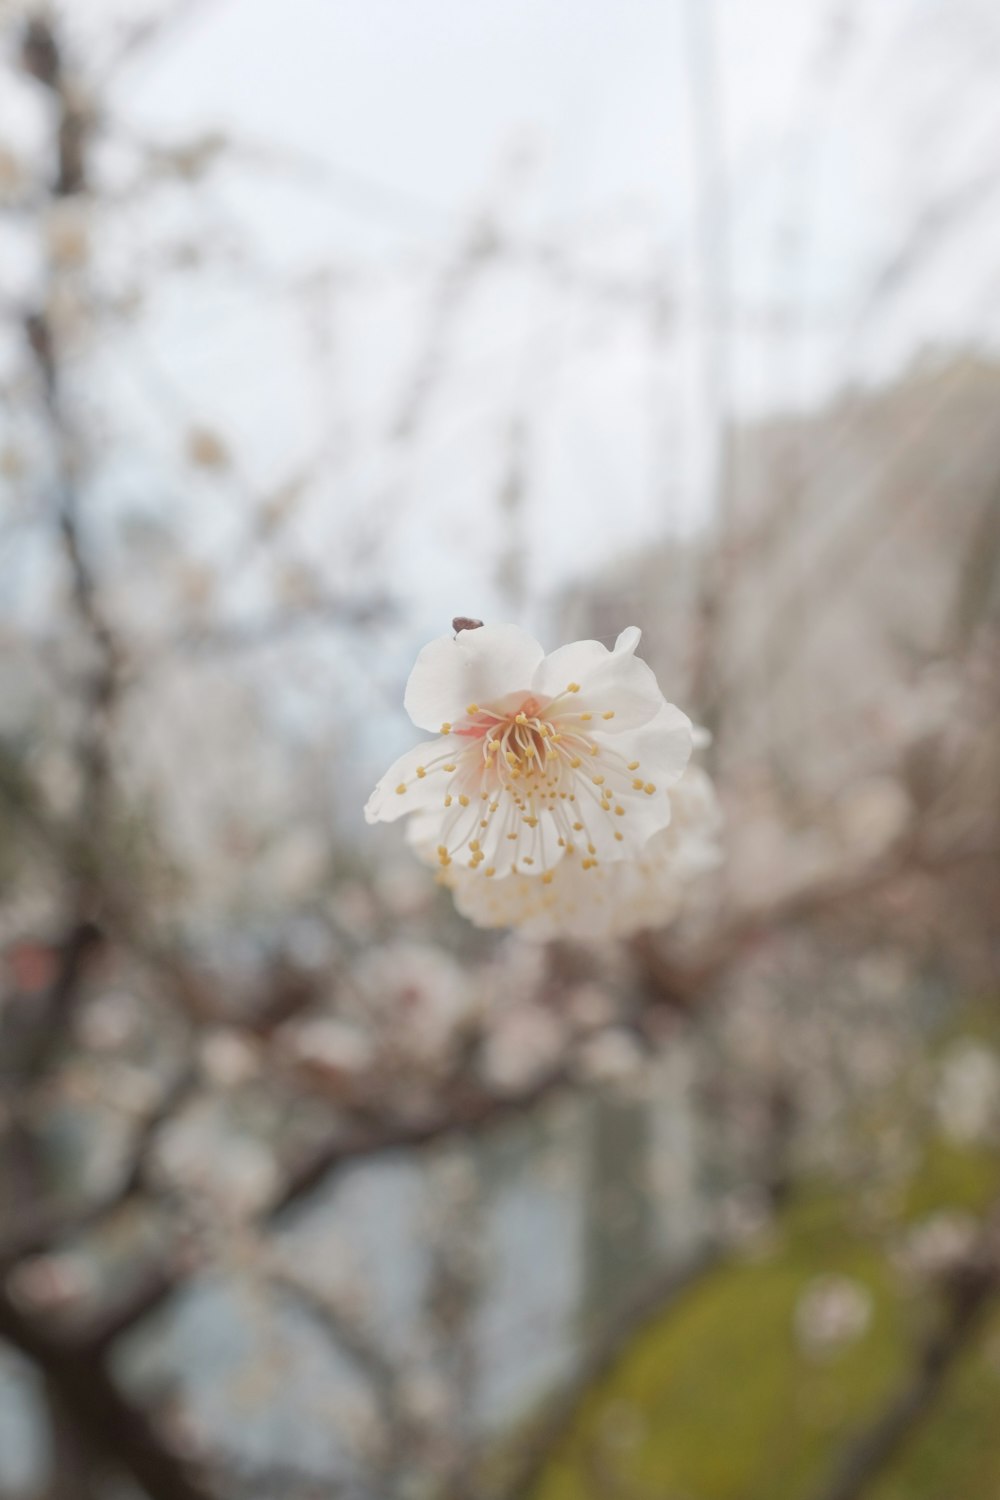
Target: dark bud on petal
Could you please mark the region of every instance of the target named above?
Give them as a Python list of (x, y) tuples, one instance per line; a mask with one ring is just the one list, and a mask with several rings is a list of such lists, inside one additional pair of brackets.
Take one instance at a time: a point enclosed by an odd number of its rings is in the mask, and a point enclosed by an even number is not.
[(482, 627), (484, 622), (478, 619), (461, 616), (453, 617), (452, 626), (456, 635), (464, 631), (477, 629)]

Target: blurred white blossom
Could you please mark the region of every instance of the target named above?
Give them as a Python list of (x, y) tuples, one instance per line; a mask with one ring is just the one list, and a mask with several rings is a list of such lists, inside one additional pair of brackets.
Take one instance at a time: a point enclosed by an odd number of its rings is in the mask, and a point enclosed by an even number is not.
[(281, 1047), (292, 1060), (314, 1066), (334, 1080), (346, 1082), (362, 1077), (374, 1066), (375, 1048), (372, 1040), (362, 1027), (325, 1015), (291, 1022), (280, 1030)]
[(865, 858), (873, 858), (892, 845), (909, 827), (913, 814), (912, 802), (898, 779), (890, 776), (872, 776), (847, 788), (839, 800), (837, 812), (842, 837), (849, 851)]
[(578, 1048), (576, 1066), (577, 1075), (588, 1082), (611, 1083), (634, 1079), (645, 1063), (645, 1052), (636, 1036), (622, 1027), (610, 1027), (583, 1041)]
[(910, 1229), (896, 1251), (894, 1258), (901, 1271), (906, 1275), (920, 1279), (932, 1279), (945, 1275), (967, 1261), (975, 1246), (979, 1230), (978, 1222), (972, 1214), (958, 1210), (943, 1210), (922, 1220)]
[(382, 1049), (391, 1051), (396, 1057), (426, 1066), (442, 1060), (479, 1014), (479, 996), (474, 981), (443, 949), (427, 943), (391, 943), (368, 951), (356, 963), (352, 976), (363, 1007), (363, 1021), (381, 1036)]
[(258, 1076), (261, 1070), (261, 1060), (258, 1048), (252, 1039), (234, 1028), (218, 1027), (208, 1032), (201, 1041), (199, 1047), (199, 1063), (206, 1080), (220, 1088), (233, 1088)]
[(152, 1173), (164, 1186), (183, 1197), (212, 1203), (216, 1210), (238, 1218), (259, 1212), (274, 1190), (278, 1170), (273, 1153), (264, 1142), (231, 1129), (206, 1099), (169, 1122), (158, 1138), (151, 1162)]
[(568, 1036), (564, 1023), (550, 1011), (538, 1005), (518, 1003), (498, 1013), (483, 1046), (480, 1069), (486, 1083), (495, 1091), (516, 1093), (533, 1085), (556, 1067), (566, 1048)]
[(795, 1312), (795, 1332), (799, 1343), (805, 1352), (816, 1358), (828, 1355), (864, 1336), (870, 1324), (873, 1309), (871, 1292), (854, 1278), (831, 1274), (815, 1278), (800, 1297)]
[(17, 1266), (8, 1278), (8, 1288), (17, 1303), (28, 1310), (38, 1309), (50, 1313), (67, 1310), (80, 1303), (95, 1290), (96, 1281), (93, 1267), (82, 1255), (72, 1251), (63, 1251), (56, 1253), (44, 1253), (26, 1259)]
[(935, 1107), (943, 1129), (952, 1140), (961, 1143), (969, 1143), (989, 1138), (1000, 1118), (1000, 1061), (993, 1049), (970, 1038), (964, 1038), (952, 1044), (943, 1058), (935, 1098)]

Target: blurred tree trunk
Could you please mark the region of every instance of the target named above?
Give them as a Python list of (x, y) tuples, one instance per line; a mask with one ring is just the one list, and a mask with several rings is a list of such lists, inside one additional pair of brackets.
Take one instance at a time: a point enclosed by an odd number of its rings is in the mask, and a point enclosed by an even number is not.
[(952, 609), (952, 616), (943, 649), (961, 658), (969, 648), (977, 631), (997, 605), (998, 583), (1000, 576), (1000, 486), (991, 491), (972, 530), (958, 573), (957, 587)]
[(45, 1500), (101, 1500), (101, 1483), (100, 1466), (93, 1451), (86, 1442), (78, 1426), (67, 1412), (51, 1379), (44, 1381), (50, 1439), (50, 1471)]
[(585, 1150), (584, 1243), (580, 1322), (585, 1335), (603, 1323), (634, 1294), (636, 1284), (648, 1276), (654, 1247), (654, 1231), (649, 1187), (650, 1125), (646, 1101), (598, 1096), (587, 1116)]

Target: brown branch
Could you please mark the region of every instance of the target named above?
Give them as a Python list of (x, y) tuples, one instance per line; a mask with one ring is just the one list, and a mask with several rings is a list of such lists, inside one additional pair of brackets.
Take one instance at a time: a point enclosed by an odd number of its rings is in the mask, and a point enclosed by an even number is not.
[(143, 1188), (148, 1154), (158, 1132), (193, 1090), (198, 1080), (194, 1070), (184, 1069), (165, 1091), (162, 1099), (137, 1130), (125, 1164), (114, 1185), (85, 1205), (70, 1209), (42, 1205), (35, 1211), (21, 1213), (16, 1227), (0, 1241), (0, 1279), (21, 1259), (51, 1250), (60, 1243), (89, 1229), (139, 1196)]
[(950, 1288), (950, 1313), (943, 1327), (928, 1340), (921, 1351), (912, 1378), (870, 1428), (849, 1445), (829, 1481), (817, 1492), (816, 1500), (859, 1500), (902, 1448), (940, 1396), (953, 1367), (969, 1347), (1000, 1287), (995, 1266), (967, 1267)]
[[(322, 1186), (333, 1172), (345, 1165), (393, 1151), (421, 1148), (459, 1132), (476, 1132), (536, 1106), (569, 1084), (569, 1074), (560, 1066), (524, 1090), (501, 1097), (477, 1091), (418, 1121), (343, 1124), (289, 1169), (282, 1187), (261, 1216), (260, 1225), (275, 1224)], [(81, 1346), (106, 1349), (115, 1339), (164, 1304), (180, 1286), (188, 1270), (178, 1259), (167, 1257), (134, 1283), (128, 1294), (78, 1332)]]
[(395, 1398), (396, 1374), (394, 1363), (382, 1353), (374, 1341), (356, 1321), (341, 1313), (332, 1299), (288, 1272), (273, 1268), (267, 1271), (267, 1283), (303, 1311), (327, 1334), (329, 1338), (369, 1380), (380, 1397), (391, 1392), (392, 1400), (383, 1411), (398, 1418), (398, 1409)]
[(921, 841), (915, 831), (899, 843), (894, 851), (865, 868), (812, 883), (763, 906), (733, 913), (720, 931), (688, 954), (672, 956), (653, 933), (644, 933), (632, 941), (646, 978), (662, 1001), (685, 1011), (716, 982), (749, 949), (786, 928), (803, 925), (856, 907), (864, 898), (879, 894), (910, 874), (919, 873), (941, 876), (954, 869), (977, 864), (994, 865), (1000, 862), (1000, 844), (993, 838), (938, 846)]
[[(646, 976), (660, 996), (683, 1008), (705, 994), (748, 947), (785, 925), (792, 925), (840, 910), (881, 889), (914, 868), (941, 871), (954, 865), (997, 858), (998, 848), (985, 842), (917, 853), (909, 846), (863, 873), (815, 885), (759, 912), (746, 913), (705, 951), (681, 962), (666, 955), (651, 936), (638, 940), (636, 949), (645, 967)], [(420, 1148), (457, 1133), (484, 1130), (508, 1117), (533, 1108), (570, 1083), (569, 1074), (559, 1066), (527, 1089), (503, 1097), (476, 1091), (451, 1099), (439, 1110), (420, 1119), (397, 1122), (359, 1117), (343, 1125), (288, 1169), (282, 1188), (262, 1215), (262, 1224), (277, 1222), (316, 1191), (339, 1167), (391, 1151)], [(184, 1278), (186, 1267), (167, 1258), (135, 1283), (123, 1299), (107, 1308), (79, 1337), (102, 1348), (166, 1302)]]
[(36, 1077), (44, 1069), (64, 1032), (67, 1017), (76, 1000), (89, 959), (104, 941), (99, 930), (90, 920), (81, 920), (73, 925), (59, 947), (55, 976), (39, 1008), (39, 1018), (30, 1045), (25, 1048), (18, 1062), (18, 1071), (26, 1078)]
[(69, 1347), (63, 1338), (45, 1329), (38, 1321), (25, 1315), (4, 1288), (0, 1285), (0, 1336), (32, 1361), (43, 1373), (64, 1408), (87, 1438), (88, 1443), (112, 1465), (126, 1470), (152, 1500), (210, 1500), (210, 1492), (201, 1486), (176, 1454), (164, 1443), (145, 1414), (131, 1404), (116, 1387), (103, 1360), (91, 1353)]
[[(77, 748), (81, 780), (75, 848), (71, 862), (72, 885), (70, 931), (95, 915), (100, 882), (97, 857), (108, 820), (111, 773), (109, 730), (120, 687), (123, 654), (101, 606), (97, 584), (80, 531), (77, 452), (63, 405), (60, 352), (56, 331), (44, 305), (24, 316), (24, 336), (42, 387), (42, 408), (51, 436), (58, 475), (54, 499), (55, 523), (70, 577), (73, 604), (82, 632), (94, 648), (96, 664), (88, 674), (83, 700), (84, 722)], [(48, 194), (56, 201), (87, 190), (87, 154), (93, 122), (67, 72), (61, 36), (50, 18), (40, 14), (28, 19), (22, 34), (21, 57), (23, 68), (51, 94), (54, 107), (53, 139), (56, 170)], [(58, 275), (50, 266), (50, 282), (55, 283)]]
[(259, 1493), (268, 1500), (275, 1500), (275, 1496), (280, 1496), (282, 1500), (336, 1500), (340, 1495), (357, 1494), (356, 1487), (352, 1488), (339, 1476), (314, 1472), (293, 1463), (275, 1461), (261, 1464), (252, 1464), (235, 1455), (222, 1457), (213, 1455), (209, 1465), (225, 1490), (234, 1490), (242, 1496)]
[(530, 1500), (552, 1455), (570, 1429), (582, 1399), (600, 1381), (606, 1377), (642, 1329), (665, 1312), (722, 1262), (721, 1248), (710, 1244), (683, 1266), (671, 1269), (647, 1282), (593, 1340), (580, 1359), (571, 1382), (560, 1392), (538, 1423), (519, 1440), (516, 1460), (507, 1467), (502, 1479), (487, 1489), (491, 1500)]

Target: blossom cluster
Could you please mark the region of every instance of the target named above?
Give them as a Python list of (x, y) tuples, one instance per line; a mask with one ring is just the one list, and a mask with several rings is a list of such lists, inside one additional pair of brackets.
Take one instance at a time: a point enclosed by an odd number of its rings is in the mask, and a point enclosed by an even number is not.
[(513, 624), (466, 629), (430, 642), (420, 653), (407, 685), (404, 703), (415, 725), (436, 735), (398, 758), (376, 787), (364, 811), (369, 823), (408, 817), (407, 838), (420, 860), (437, 866), (460, 911), (479, 927), (516, 927), (538, 939), (560, 936), (604, 937), (664, 923), (674, 915), (687, 878), (717, 859), (718, 811), (709, 777), (690, 762), (695, 733), (687, 716), (665, 699), (650, 668), (635, 655), (641, 632), (633, 627), (622, 632), (611, 651), (596, 641), (573, 642), (546, 655), (536, 640)]

